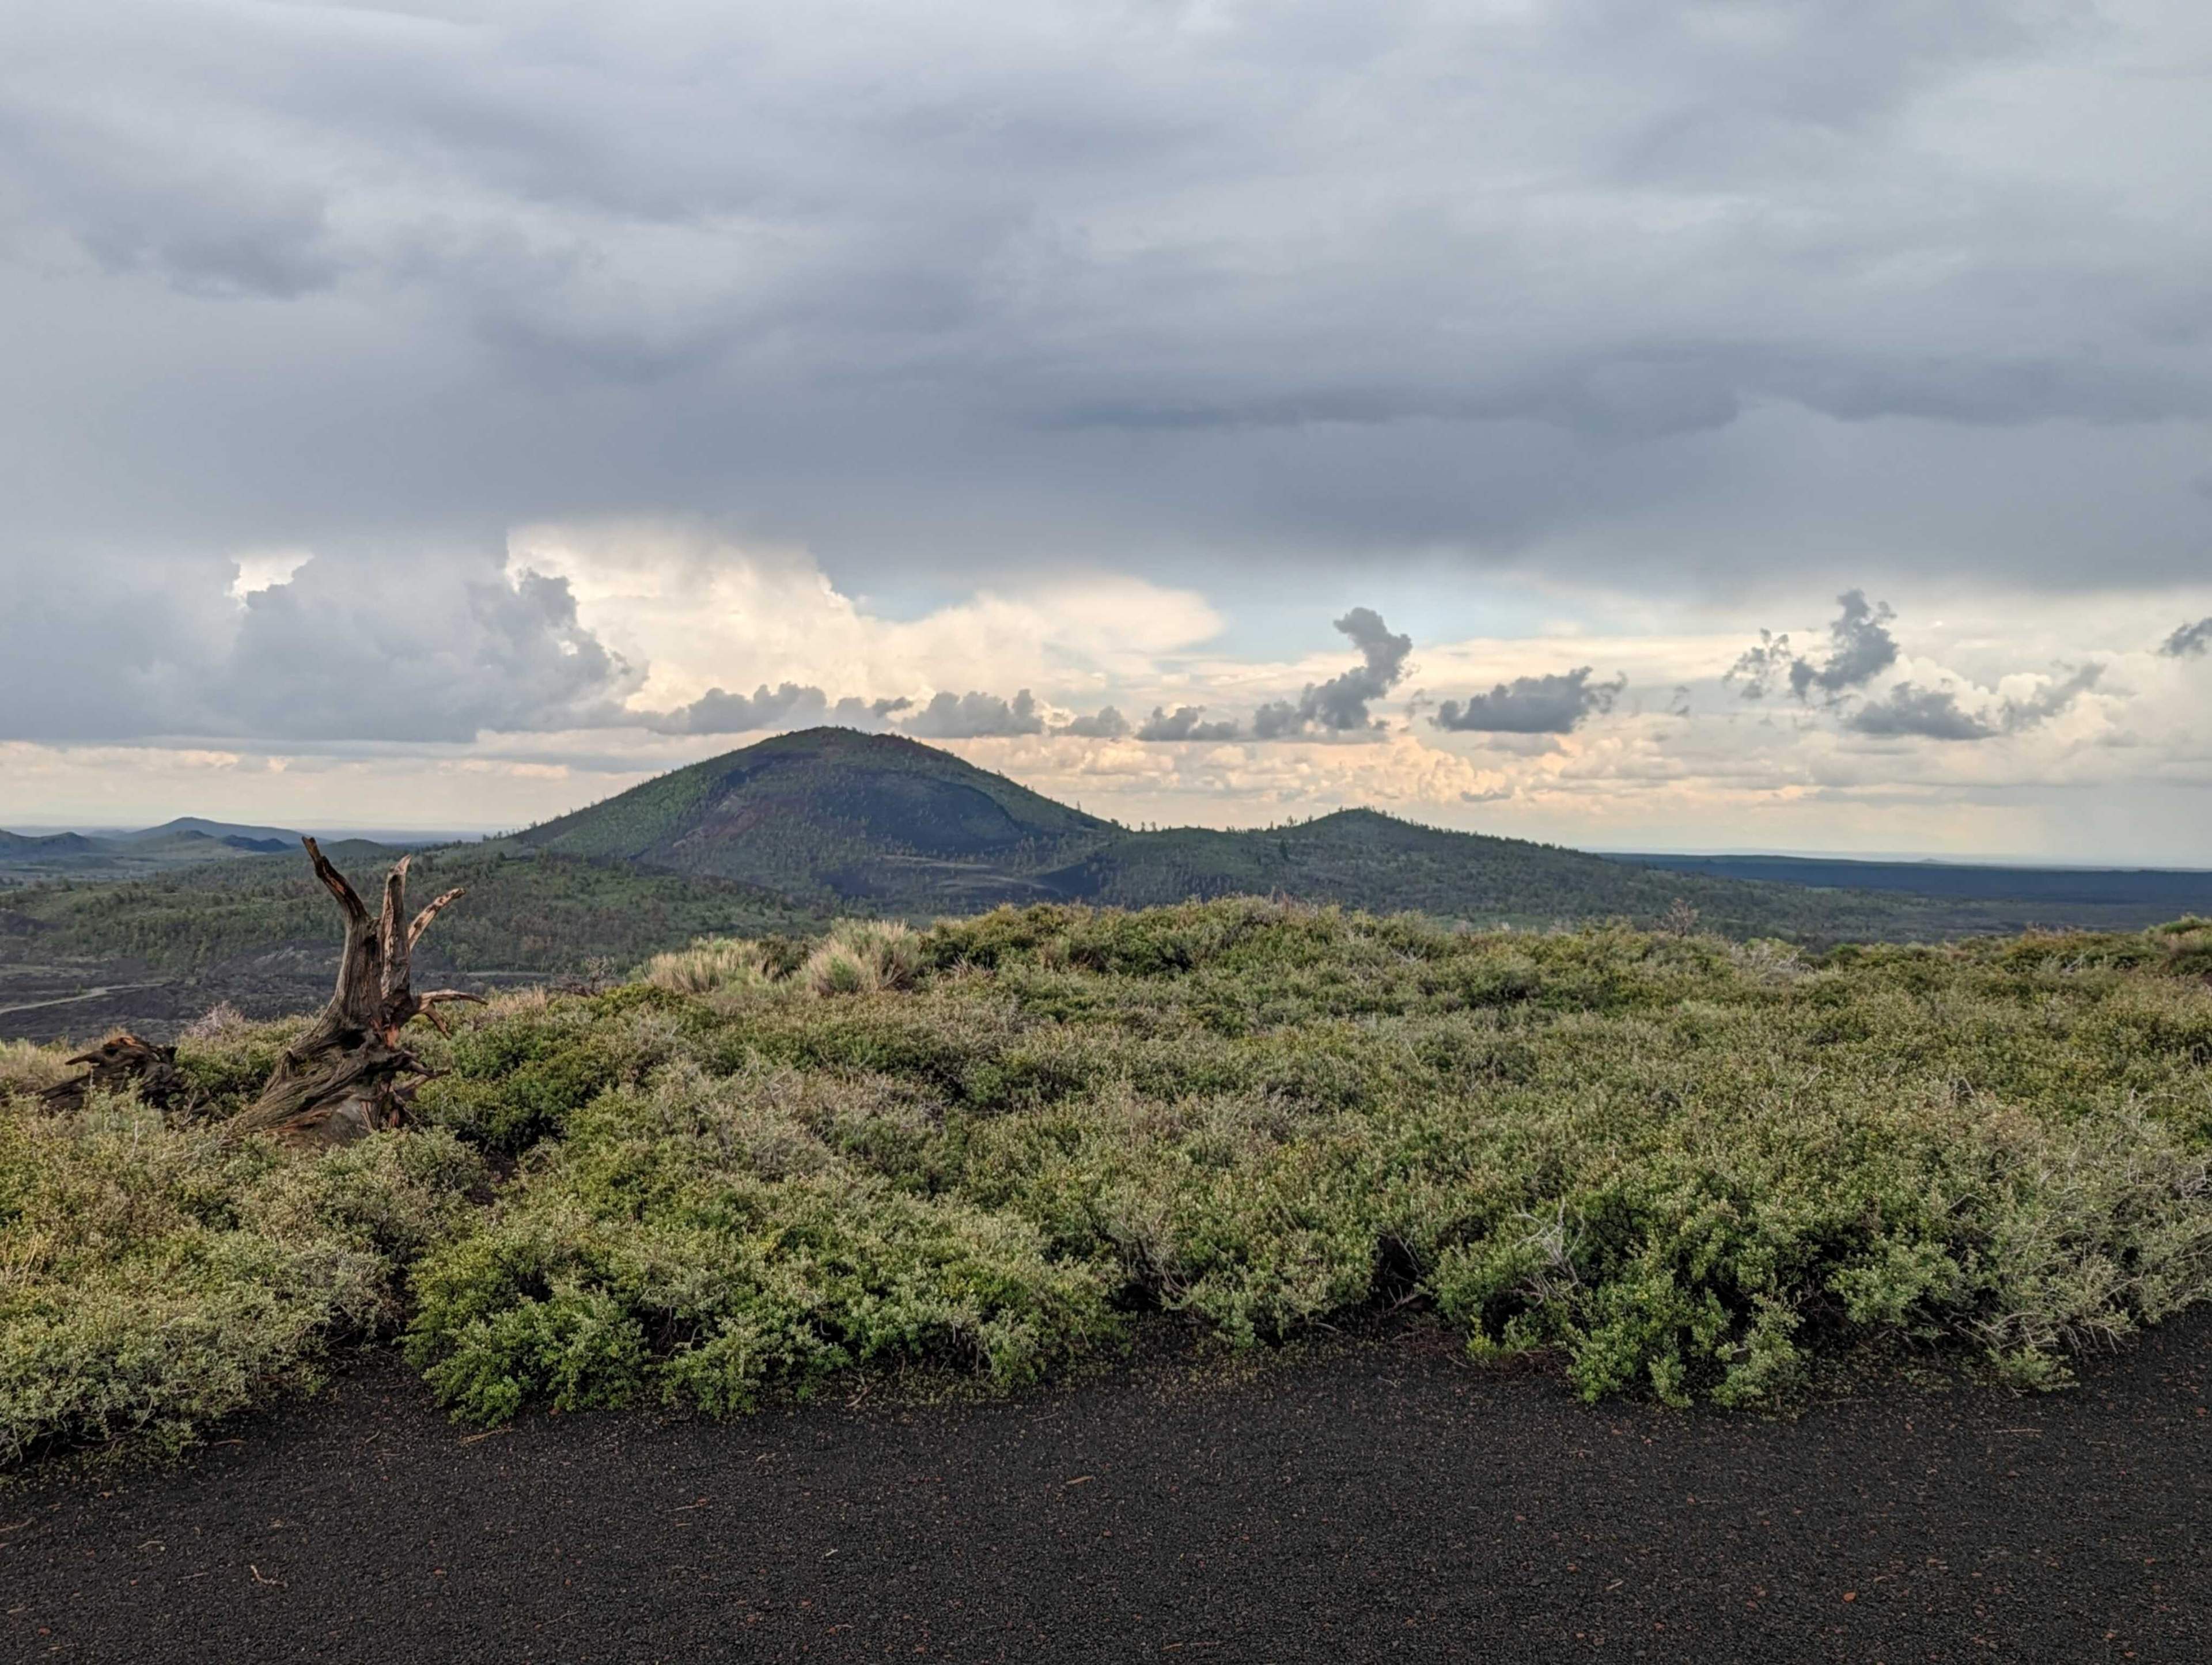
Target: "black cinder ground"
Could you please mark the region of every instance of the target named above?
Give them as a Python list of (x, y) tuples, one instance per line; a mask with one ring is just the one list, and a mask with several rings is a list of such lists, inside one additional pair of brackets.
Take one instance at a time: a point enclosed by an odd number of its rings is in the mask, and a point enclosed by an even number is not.
[(1019, 1402), (881, 1410), (831, 1406), (717, 1425), (611, 1416), (534, 1417), (488, 1437), (454, 1428), (389, 1361), (357, 1369), (331, 1395), (251, 1422), (179, 1472), (46, 1483), (0, 1494), (0, 1650), (21, 1660), (190, 1661), (1224, 1660), (2198, 1661), (2212, 1658), (2212, 1324), (2201, 1314), (2155, 1334), (2063, 1395), (1888, 1390), (1786, 1421), (1578, 1403), (1551, 1378), (1469, 1369), (1446, 1339), (1425, 1329), (1224, 1387), (1142, 1371)]

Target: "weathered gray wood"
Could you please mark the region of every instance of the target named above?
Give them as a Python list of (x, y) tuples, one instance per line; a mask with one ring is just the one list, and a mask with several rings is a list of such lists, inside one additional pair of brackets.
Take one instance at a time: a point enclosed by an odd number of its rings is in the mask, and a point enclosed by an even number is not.
[(143, 1103), (166, 1112), (177, 1106), (185, 1097), (185, 1083), (174, 1061), (176, 1048), (155, 1046), (127, 1031), (118, 1031), (98, 1046), (66, 1060), (70, 1065), (85, 1066), (86, 1073), (44, 1090), (40, 1096), (48, 1108), (59, 1112), (81, 1107), (95, 1088), (113, 1091), (136, 1085)]
[(309, 1148), (340, 1145), (372, 1132), (400, 1125), (411, 1090), (404, 1079), (428, 1073), (422, 1063), (401, 1042), (402, 1030), (418, 1015), (438, 1025), (434, 1006), (479, 996), (443, 989), (417, 995), (411, 988), (411, 953), (436, 914), (464, 894), (459, 888), (441, 895), (404, 927), (405, 878), (411, 858), (403, 857), (386, 876), (380, 913), (373, 916), (345, 877), (325, 857), (313, 837), (304, 840), (314, 872), (344, 913), (345, 933), (334, 992), (315, 1024), (288, 1048), (257, 1102), (228, 1124), (232, 1135), (268, 1133), (285, 1142)]

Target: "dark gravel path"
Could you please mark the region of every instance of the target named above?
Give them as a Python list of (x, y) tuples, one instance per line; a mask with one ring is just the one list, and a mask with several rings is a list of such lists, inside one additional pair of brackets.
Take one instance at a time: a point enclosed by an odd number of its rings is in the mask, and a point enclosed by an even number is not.
[(1893, 1395), (1826, 1407), (1792, 1424), (1577, 1404), (1547, 1378), (1474, 1371), (1425, 1330), (1224, 1387), (1157, 1370), (1017, 1404), (880, 1411), (833, 1407), (717, 1426), (614, 1417), (536, 1418), (493, 1437), (465, 1439), (392, 1365), (362, 1369), (335, 1396), (258, 1419), (182, 1473), (0, 1492), (0, 1646), (12, 1657), (118, 1661), (698, 1661), (731, 1659), (1214, 1660), (2212, 1660), (2212, 1323), (2201, 1315), (2152, 1337), (2075, 1393), (2027, 1401), (1984, 1390)]

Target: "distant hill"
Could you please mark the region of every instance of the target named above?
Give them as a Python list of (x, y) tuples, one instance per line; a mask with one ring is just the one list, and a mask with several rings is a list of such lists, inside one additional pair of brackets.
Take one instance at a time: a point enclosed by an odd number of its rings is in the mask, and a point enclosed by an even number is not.
[[(1278, 894), (1376, 911), (1419, 911), (1471, 922), (1538, 924), (1612, 916), (1651, 923), (1683, 902), (1711, 929), (1808, 939), (1928, 937), (2017, 927), (2017, 908), (1664, 872), (1549, 845), (1426, 827), (1367, 810), (1349, 810), (1280, 829), (1134, 831), (1067, 807), (946, 752), (903, 738), (820, 728), (784, 735), (695, 764), (517, 836), (519, 847), (751, 882), (826, 911), (860, 909), (921, 917), (1027, 901), (1072, 900), (1132, 907), (1239, 893)], [(2096, 909), (2096, 923), (2123, 922)]]
[(1813, 911), (1802, 889), (1652, 873), (1570, 849), (1524, 841), (1431, 828), (1369, 810), (1348, 810), (1275, 830), (1229, 832), (1202, 829), (1121, 834), (1070, 866), (1040, 875), (1040, 883), (1065, 898), (1132, 908), (1235, 894), (1278, 894), (1377, 912), (1413, 911), (1468, 922), (1535, 924), (1613, 916), (1651, 924), (1681, 903), (1694, 908), (1705, 927), (1741, 935), (1771, 934), (1820, 938), (1893, 934), (1922, 922), (1923, 911), (1887, 897), (1831, 896)]
[(82, 835), (71, 832), (47, 835), (24, 835), (0, 829), (0, 860), (29, 860), (63, 858), (96, 851), (100, 847), (97, 842)]
[(145, 830), (97, 835), (70, 832), (35, 836), (0, 830), (0, 885), (20, 885), (58, 879), (93, 881), (135, 878), (235, 857), (270, 854), (298, 848), (298, 835), (280, 829), (237, 825), (186, 816)]
[(1048, 899), (1060, 893), (1038, 876), (1120, 835), (1120, 829), (947, 753), (902, 737), (820, 728), (780, 736), (661, 776), (614, 798), (518, 835), (514, 843), (565, 855), (606, 859), (759, 884), (827, 905), (840, 901), (878, 904), (886, 911), (963, 912), (1009, 901)]
[(301, 834), (284, 829), (222, 823), (195, 817), (180, 817), (156, 827), (117, 836), (114, 842), (138, 846), (178, 840), (193, 835), (234, 848), (264, 854), (297, 848)]

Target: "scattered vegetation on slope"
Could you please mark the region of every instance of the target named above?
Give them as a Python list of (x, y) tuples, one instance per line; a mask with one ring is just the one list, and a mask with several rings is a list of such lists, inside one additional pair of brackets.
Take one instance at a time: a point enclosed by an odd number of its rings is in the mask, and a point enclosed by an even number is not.
[[(0, 1051), (0, 1457), (143, 1429), (167, 1441), (310, 1373), (331, 1346), (392, 1332), (458, 1414), (495, 1419), (526, 1406), (690, 1405), (719, 1415), (867, 1366), (920, 1361), (1018, 1383), (1117, 1342), (1139, 1311), (1167, 1311), (1237, 1347), (1267, 1343), (1376, 1303), (1425, 1298), (1483, 1356), (1551, 1349), (1582, 1392), (1760, 1405), (1788, 1400), (1830, 1361), (1938, 1348), (2033, 1386), (2212, 1288), (2212, 925), (1802, 954), (1783, 945), (1614, 930), (1456, 934), (1417, 921), (1240, 900), (1127, 914), (1054, 906), (1003, 911), (912, 934), (852, 927), (823, 942), (712, 943), (655, 961), (647, 981), (595, 995), (513, 994), (420, 1048), (441, 1074), (418, 1101), (428, 1126), (314, 1159), (159, 1126), (126, 1098), (49, 1117), (29, 1095), (57, 1073), (54, 1053)], [(215, 1121), (252, 1097), (287, 1031), (234, 1023), (185, 1037), (178, 1059)]]
[[(597, 959), (624, 965), (705, 933), (819, 930), (823, 917), (786, 897), (741, 884), (490, 845), (449, 847), (414, 856), (417, 885), (467, 887), (472, 905), (441, 922), (438, 956), (468, 970), (574, 971)], [(167, 969), (188, 969), (290, 943), (338, 943), (342, 931), (327, 898), (296, 849), (125, 884), (57, 885), (11, 893), (4, 905), (18, 922), (17, 949), (43, 956), (131, 957)], [(358, 841), (330, 846), (331, 858), (348, 868), (368, 869), (397, 859), (403, 852)]]

